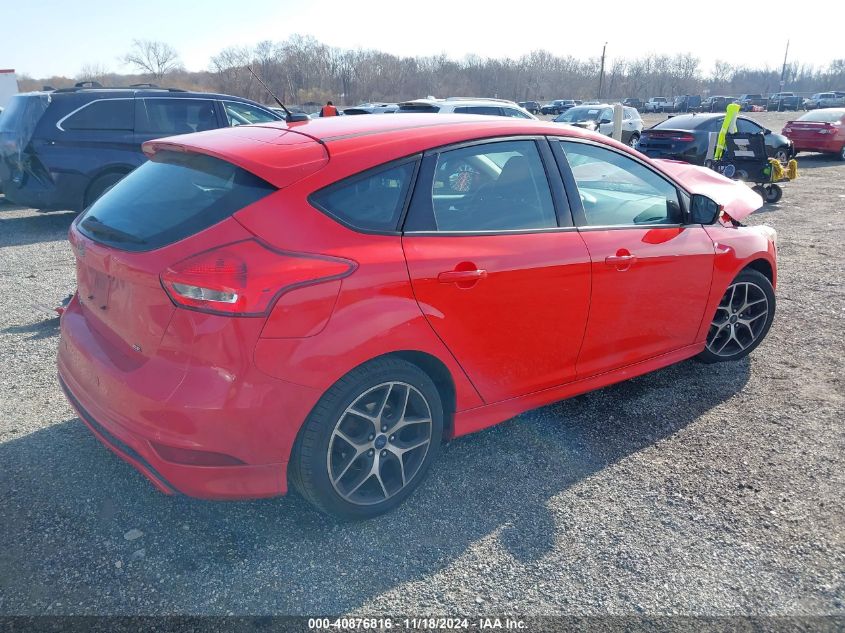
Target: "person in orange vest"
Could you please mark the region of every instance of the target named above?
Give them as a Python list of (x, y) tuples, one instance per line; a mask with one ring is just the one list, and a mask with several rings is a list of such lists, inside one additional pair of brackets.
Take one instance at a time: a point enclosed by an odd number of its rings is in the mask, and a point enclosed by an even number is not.
[(333, 105), (332, 101), (327, 101), (326, 105), (322, 107), (320, 113), (320, 117), (324, 117), (337, 116), (339, 115), (338, 109)]

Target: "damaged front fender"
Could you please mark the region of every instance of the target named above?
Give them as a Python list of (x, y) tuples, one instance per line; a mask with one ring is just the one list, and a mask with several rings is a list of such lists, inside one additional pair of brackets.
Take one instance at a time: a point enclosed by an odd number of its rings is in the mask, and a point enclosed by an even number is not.
[(763, 198), (744, 183), (727, 178), (709, 169), (674, 160), (654, 159), (657, 165), (690, 193), (704, 195), (723, 207), (723, 213), (733, 220), (739, 222), (763, 206)]

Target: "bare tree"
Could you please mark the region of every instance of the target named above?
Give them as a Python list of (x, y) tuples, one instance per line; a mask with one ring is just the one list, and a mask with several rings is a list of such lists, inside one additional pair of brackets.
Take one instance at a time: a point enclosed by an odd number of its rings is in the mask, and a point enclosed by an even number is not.
[(80, 81), (95, 81), (101, 84), (105, 83), (107, 77), (111, 76), (112, 73), (102, 64), (97, 63), (89, 64), (84, 65), (76, 78)]
[(167, 43), (147, 40), (133, 40), (132, 48), (123, 58), (124, 63), (133, 65), (140, 71), (150, 74), (155, 79), (160, 80), (169, 72), (181, 67), (177, 51)]

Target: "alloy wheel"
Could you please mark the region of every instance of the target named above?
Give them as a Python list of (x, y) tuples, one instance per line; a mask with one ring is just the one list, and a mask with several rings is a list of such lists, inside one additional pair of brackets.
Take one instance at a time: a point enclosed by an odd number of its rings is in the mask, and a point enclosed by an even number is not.
[(334, 427), (329, 443), (326, 463), (330, 481), (334, 489), (345, 501), (357, 505), (372, 505), (385, 501), (400, 492), (414, 479), (424, 462), (431, 444), (432, 430), (432, 416), (429, 404), (421, 392), (411, 384), (399, 381), (383, 383), (368, 389), (357, 397), (343, 412)]
[(706, 345), (708, 350), (719, 357), (730, 357), (742, 352), (751, 346), (759, 339), (765, 328), (769, 309), (768, 299), (762, 288), (754, 283), (743, 281), (729, 286), (718, 307), (708, 333)]
[(775, 152), (775, 158), (781, 163), (787, 163), (789, 159), (788, 153), (785, 149), (780, 149)]

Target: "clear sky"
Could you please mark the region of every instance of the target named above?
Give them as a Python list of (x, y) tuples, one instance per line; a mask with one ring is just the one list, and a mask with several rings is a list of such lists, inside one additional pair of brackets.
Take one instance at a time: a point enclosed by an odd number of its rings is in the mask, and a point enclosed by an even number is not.
[[(845, 57), (845, 2), (841, 0), (810, 0), (806, 3), (778, 0), (739, 3), (734, 0), (677, 0), (671, 3), (654, 0), (606, 0), (595, 2), (488, 0), (454, 1), (365, 0), (358, 2), (327, 0), (248, 0), (240, 3), (234, 0), (80, 0), (73, 2), (50, 0), (0, 0), (0, 68), (11, 68), (34, 77), (78, 74), (85, 64), (98, 65), (114, 72), (130, 72), (119, 60), (135, 39), (161, 40), (175, 47), (188, 70), (206, 70), (210, 57), (227, 46), (252, 44), (267, 39), (278, 41), (296, 33), (313, 36), (327, 44), (347, 48), (373, 48), (400, 55), (423, 55), (444, 53), (456, 59), (472, 52), (483, 57), (516, 57), (540, 47), (557, 54), (586, 58), (600, 55), (603, 42), (608, 41), (608, 58), (641, 56), (650, 52), (667, 53), (690, 52), (699, 57), (706, 71), (717, 57), (739, 64), (780, 68), (787, 38), (791, 41), (789, 59), (825, 67), (832, 59)], [(801, 11), (802, 4), (812, 4), (812, 10)]]

